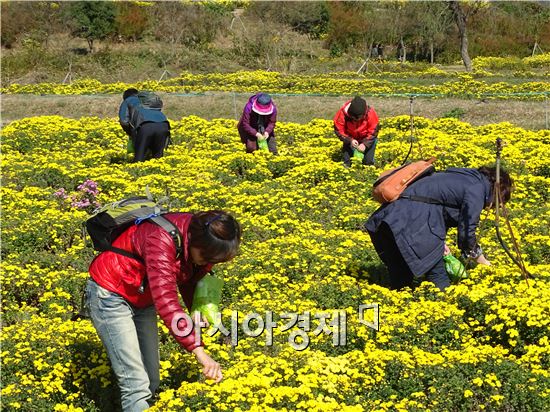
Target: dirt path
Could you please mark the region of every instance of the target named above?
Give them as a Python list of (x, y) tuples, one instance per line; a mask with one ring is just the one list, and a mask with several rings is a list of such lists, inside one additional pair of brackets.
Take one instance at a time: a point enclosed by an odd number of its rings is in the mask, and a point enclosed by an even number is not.
[[(416, 99), (413, 107), (415, 115), (435, 119), (451, 112), (462, 113), (461, 120), (476, 125), (501, 122), (510, 122), (527, 129), (539, 130), (547, 127), (549, 114), (548, 102), (500, 100), (482, 102), (477, 100), (466, 100), (449, 98), (436, 100), (424, 99)], [(2, 125), (24, 117), (44, 115), (58, 115), (74, 118), (87, 116), (108, 117), (116, 117), (121, 99), (119, 95), (69, 96), (1, 95), (1, 107)], [(195, 115), (208, 119), (217, 118), (238, 118), (248, 98), (246, 94), (218, 93), (210, 93), (203, 95), (175, 95), (163, 94), (165, 112), (170, 119), (179, 119), (184, 116)], [(289, 122), (306, 123), (315, 118), (331, 119), (347, 97), (289, 96), (273, 96), (279, 110), (279, 121)], [(368, 103), (376, 110), (380, 117), (388, 117), (398, 115), (408, 115), (410, 110), (408, 98), (367, 98)]]

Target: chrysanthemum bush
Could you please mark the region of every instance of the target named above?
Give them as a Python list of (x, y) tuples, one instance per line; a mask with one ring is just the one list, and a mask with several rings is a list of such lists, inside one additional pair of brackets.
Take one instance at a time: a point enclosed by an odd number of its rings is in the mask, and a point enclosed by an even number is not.
[(504, 69), (519, 70), (527, 68), (548, 67), (550, 64), (550, 52), (524, 58), (512, 57), (477, 57), (473, 59), (473, 63), (476, 68), (484, 68), (493, 70), (496, 69)]
[[(362, 75), (350, 72), (310, 75), (260, 71), (242, 71), (231, 73), (219, 73), (197, 74), (185, 72), (176, 77), (162, 81), (146, 81), (130, 84), (120, 82), (105, 84), (95, 79), (79, 79), (70, 84), (43, 83), (37, 84), (13, 84), (0, 89), (3, 94), (76, 94), (121, 93), (129, 87), (134, 87), (140, 90), (151, 90), (170, 93), (198, 93), (212, 91), (251, 93), (261, 90), (272, 93), (343, 95), (397, 96), (405, 94), (429, 94), (435, 97), (448, 97), (544, 100), (550, 92), (549, 81), (497, 82), (491, 79), (496, 75), (483, 69), (496, 58), (480, 58), (476, 63), (476, 69), (473, 73), (455, 72), (447, 72), (434, 66), (422, 71), (369, 73)], [(515, 78), (547, 78), (548, 72), (538, 76), (524, 69), (530, 65), (522, 64), (517, 66), (514, 74)], [(550, 54), (532, 61), (543, 67)], [(435, 84), (424, 84), (426, 79), (439, 79)], [(414, 65), (405, 65), (413, 69)], [(504, 58), (505, 63), (511, 61)], [(515, 62), (509, 64), (514, 67)], [(415, 82), (416, 78), (422, 81)]]
[[(391, 291), (381, 285), (386, 273), (361, 225), (378, 206), (371, 198), (371, 184), (382, 170), (399, 164), (409, 147), (408, 116), (383, 119), (377, 151), (377, 167), (341, 166), (340, 143), (333, 135), (331, 121), (317, 119), (305, 125), (281, 123), (276, 126), (280, 157), (261, 152), (246, 154), (237, 134), (235, 120), (188, 117), (172, 121), (173, 144), (163, 158), (133, 165), (125, 153), (125, 136), (115, 119), (44, 117), (23, 119), (6, 126), (3, 131), (2, 344), (2, 403), (9, 410), (116, 410), (119, 394), (104, 351), (89, 320), (75, 318), (93, 251), (82, 239), (80, 228), (94, 202), (102, 204), (142, 193), (147, 185), (157, 197), (169, 192), (173, 210), (193, 211), (221, 208), (233, 213), (244, 226), (241, 253), (231, 262), (219, 266), (218, 274), (226, 280), (222, 299), (224, 326), (229, 327), (233, 310), (243, 319), (248, 313), (272, 311), (280, 328), (282, 313), (312, 313), (312, 331), (317, 325), (314, 314), (344, 311), (347, 318), (347, 344), (334, 347), (332, 335), (308, 333), (309, 348), (298, 352), (288, 343), (291, 335), (300, 329), (273, 330), (273, 345), (266, 345), (266, 332), (256, 338), (245, 335), (241, 325), (238, 346), (220, 334), (205, 338), (209, 352), (223, 364), (225, 378), (218, 386), (202, 379), (196, 360), (180, 349), (163, 327), (161, 336), (162, 382), (155, 410), (224, 411), (244, 410), (361, 411), (479, 411), (550, 411), (550, 194), (550, 131), (528, 131), (506, 123), (475, 127), (453, 119), (430, 120), (417, 117), (413, 158), (436, 156), (438, 169), (454, 166), (477, 167), (494, 161), (493, 145), (498, 136), (504, 140), (503, 160), (516, 182), (509, 213), (529, 271), (535, 276), (527, 283), (505, 255), (495, 237), (492, 212), (482, 218), (480, 241), (494, 266), (470, 269), (470, 278), (442, 293), (426, 282), (415, 290)], [(380, 319), (378, 332), (358, 321), (358, 305), (379, 303)], [(458, 253), (452, 231), (449, 241), (454, 254)]]

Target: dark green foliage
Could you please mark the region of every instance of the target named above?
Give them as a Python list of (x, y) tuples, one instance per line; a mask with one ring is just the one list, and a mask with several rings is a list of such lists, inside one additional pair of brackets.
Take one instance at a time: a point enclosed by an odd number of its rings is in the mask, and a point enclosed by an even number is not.
[(453, 108), (453, 109), (447, 112), (442, 115), (443, 118), (452, 118), (461, 119), (466, 113), (463, 109), (459, 108)]
[(84, 38), (88, 41), (90, 52), (93, 52), (93, 44), (94, 40), (103, 39), (114, 33), (115, 27), (115, 7), (113, 3), (107, 1), (103, 2), (97, 1), (84, 1), (73, 3), (69, 9), (69, 13), (72, 19), (73, 31), (74, 36)]
[[(228, 72), (260, 69), (284, 72), (355, 71), (374, 45), (381, 44), (385, 63), (396, 61), (398, 44), (403, 41), (407, 61), (449, 64), (460, 58), (456, 26), (445, 2), (416, 1), (412, 2), (252, 2), (245, 4), (238, 2), (152, 2), (146, 5), (135, 2), (92, 1), (66, 2), (11, 2), (1, 2), (1, 44), (7, 49), (2, 57), (2, 82), (8, 83), (22, 79), (26, 82), (61, 81), (69, 70), (81, 77), (101, 78), (104, 73), (129, 82), (151, 78), (159, 78), (163, 73), (172, 76), (184, 70), (199, 72)], [(490, 2), (479, 8), (473, 4), (464, 10), (476, 10), (467, 17), (469, 52), (472, 58), (479, 56), (529, 56), (533, 51), (548, 50), (550, 39), (550, 6), (543, 2)], [(78, 45), (67, 46), (66, 35), (70, 33), (86, 40), (89, 48)], [(98, 40), (105, 40), (102, 49), (108, 56), (85, 55), (97, 47)], [(384, 61), (377, 61), (378, 68), (386, 72)]]

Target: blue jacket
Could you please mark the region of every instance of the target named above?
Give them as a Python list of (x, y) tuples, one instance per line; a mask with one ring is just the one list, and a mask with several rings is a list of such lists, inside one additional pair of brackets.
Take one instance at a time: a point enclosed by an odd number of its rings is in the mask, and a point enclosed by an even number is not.
[(121, 125), (126, 126), (130, 126), (136, 131), (144, 122), (153, 122), (157, 123), (162, 122), (168, 122), (166, 116), (159, 110), (149, 109), (142, 106), (138, 97), (135, 95), (127, 98), (123, 101), (119, 109), (119, 120)]
[(461, 168), (450, 168), (444, 172), (440, 172), (420, 179), (405, 190), (401, 196), (420, 196), (432, 199), (443, 204), (432, 204), (406, 199), (402, 199), (383, 205), (370, 216), (364, 228), (373, 234), (384, 221), (391, 230), (401, 254), (414, 275), (419, 276), (425, 274), (442, 258), (447, 229), (457, 226), (458, 234), (458, 245), (464, 254), (468, 254), (477, 248), (476, 231), (483, 208), (489, 205), (491, 200), (492, 188), (489, 180), (475, 169)]

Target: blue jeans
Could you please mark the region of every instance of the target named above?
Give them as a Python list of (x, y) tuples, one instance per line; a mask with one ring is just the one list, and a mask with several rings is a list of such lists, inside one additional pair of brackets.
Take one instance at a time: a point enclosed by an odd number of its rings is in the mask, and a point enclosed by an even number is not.
[(159, 366), (160, 368), (157, 316), (154, 306), (141, 309), (134, 307), (118, 294), (109, 291), (100, 286), (94, 281), (89, 278), (86, 289), (86, 303), (94, 326), (105, 348), (120, 387), (122, 410), (133, 412), (142, 411), (150, 407), (149, 402), (160, 384)]

